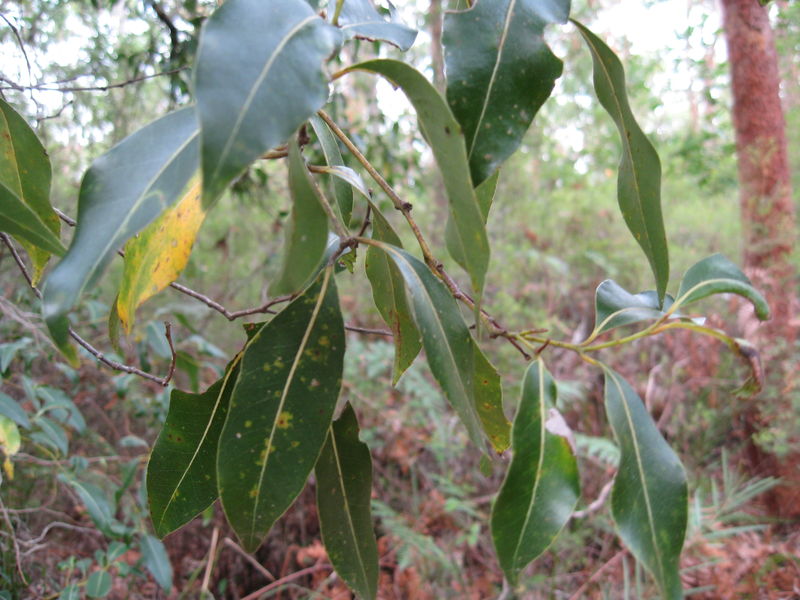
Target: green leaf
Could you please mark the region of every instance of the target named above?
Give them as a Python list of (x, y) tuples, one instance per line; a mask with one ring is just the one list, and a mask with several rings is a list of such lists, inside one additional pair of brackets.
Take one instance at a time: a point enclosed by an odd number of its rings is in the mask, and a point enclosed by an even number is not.
[(401, 23), (397, 18), (394, 9), (391, 5), (390, 21), (384, 19), (375, 8), (371, 0), (344, 0), (344, 4), (338, 20), (338, 24), (345, 35), (348, 39), (357, 37), (372, 40), (383, 40), (406, 52), (413, 44), (417, 35), (417, 31)]
[(612, 514), (621, 538), (635, 556), (655, 578), (665, 600), (679, 599), (683, 597), (678, 567), (686, 529), (688, 510), (688, 496), (686, 474), (679, 459), (662, 437), (637, 394), (619, 374), (604, 366), (606, 412), (621, 453), (620, 464), (612, 492)]
[(68, 456), (68, 440), (65, 432), (63, 428), (46, 417), (38, 416), (35, 422), (49, 445), (58, 450), (62, 456)]
[(510, 447), (511, 424), (506, 417), (503, 408), (501, 379), (497, 370), (487, 359), (477, 344), (473, 342), (475, 373), (475, 405), (482, 427), (492, 446), (496, 452), (501, 453)]
[(51, 253), (63, 256), (65, 249), (59, 238), (60, 222), (49, 201), (51, 174), (50, 162), (44, 147), (28, 124), (10, 105), (0, 98), (0, 230), (11, 234), (24, 244), (32, 258), (37, 280)]
[(378, 550), (372, 523), (370, 508), (372, 485), (372, 465), (368, 446), (359, 440), (359, 429), (356, 414), (348, 403), (339, 419), (333, 423), (315, 468), (317, 483), (317, 502), (321, 531), (325, 548), (333, 566), (339, 575), (361, 598), (376, 598), (378, 579)]
[(4, 415), (25, 429), (30, 429), (30, 421), (26, 412), (16, 400), (2, 392), (0, 392), (0, 415)]
[(177, 203), (163, 213), (135, 237), (129, 240), (125, 246), (124, 268), (117, 301), (117, 315), (127, 334), (131, 332), (137, 307), (176, 280), (188, 262), (196, 236), (207, 214), (201, 206), (201, 185), (199, 175), (190, 181)]
[(599, 101), (615, 122), (619, 131), (622, 147), (618, 178), (618, 202), (625, 222), (650, 263), (655, 279), (659, 301), (663, 300), (669, 278), (669, 265), (668, 250), (661, 209), (660, 191), (661, 179), (661, 167), (657, 152), (637, 123), (630, 108), (625, 88), (625, 77), (622, 63), (608, 46), (583, 25), (573, 20), (590, 49), (594, 65), (594, 85)]
[[(396, 385), (402, 375), (413, 362), (421, 349), (422, 344), (418, 330), (414, 322), (406, 295), (403, 276), (384, 251), (370, 245), (366, 253), (365, 266), (366, 273), (371, 285), (374, 302), (384, 321), (392, 332), (395, 349), (392, 384)], [(373, 204), (372, 217), (372, 238), (402, 249), (402, 244), (396, 233), (381, 212)]]
[(152, 450), (147, 468), (147, 490), (151, 517), (156, 534), (162, 537), (188, 522), (212, 503), (218, 496), (216, 470), (216, 460), (220, 435), (226, 418), (231, 395), (239, 370), (240, 354), (230, 364), (223, 378), (214, 383), (203, 394), (189, 394), (176, 389), (171, 392), (169, 411), (163, 428)]
[(47, 277), (43, 293), (43, 312), (50, 332), (60, 349), (68, 346), (68, 323), (64, 317), (74, 305), (85, 288), (97, 281), (107, 263), (127, 240), (146, 226), (186, 193), (187, 187), (196, 176), (198, 167), (198, 134), (194, 110), (190, 107), (170, 113), (131, 135), (94, 162), (83, 178), (80, 190), (77, 225), (74, 237), (66, 255)]
[(474, 342), (466, 325), (461, 317), (458, 305), (443, 283), (420, 261), (403, 250), (382, 242), (372, 242), (391, 258), (403, 277), (409, 298), (415, 323), (421, 335), (431, 372), (443, 390), (448, 400), (465, 425), (471, 439), (478, 447), (482, 447), (481, 423), (478, 415), (475, 376), (476, 371)]
[(145, 568), (150, 572), (155, 580), (164, 591), (168, 593), (172, 589), (173, 581), (173, 573), (170, 561), (163, 543), (158, 539), (148, 534), (143, 534), (140, 539), (140, 547)]
[(737, 266), (721, 254), (715, 254), (698, 262), (687, 270), (680, 285), (677, 302), (681, 305), (692, 303), (712, 295), (722, 293), (733, 293), (741, 296), (751, 301), (754, 306), (757, 317), (761, 320), (769, 319), (769, 307), (765, 299), (752, 285), (750, 281)]
[(97, 528), (106, 535), (110, 534), (114, 518), (111, 504), (103, 491), (95, 485), (80, 481), (70, 474), (65, 473), (58, 476), (61, 481), (70, 485), (79, 497), (81, 501), (84, 505), (90, 518)]
[(447, 101), (464, 131), (473, 183), (477, 185), (484, 181), (518, 148), (536, 113), (551, 94), (555, 81), (562, 73), (563, 63), (551, 53), (543, 38), (544, 27), (551, 23), (566, 23), (570, 8), (570, 0), (498, 0), (475, 2), (469, 10), (445, 13), (443, 37), (447, 75)]
[[(63, 588), (58, 596), (58, 600), (80, 600), (80, 590), (77, 584), (73, 583)], [(9, 595), (9, 600), (11, 597)]]
[(471, 180), (464, 136), (458, 123), (444, 100), (430, 82), (420, 73), (409, 65), (395, 60), (379, 59), (358, 63), (345, 71), (360, 70), (378, 73), (404, 91), (416, 111), (422, 132), (430, 145), (444, 181), (454, 233), (447, 242), (448, 250), (455, 260), (467, 271), (477, 295), (481, 295), (489, 262), (490, 251), (482, 214)]
[(673, 300), (670, 295), (666, 295), (662, 305), (655, 291), (646, 291), (635, 295), (628, 292), (611, 279), (601, 282), (596, 291), (595, 306), (596, 313), (595, 328), (592, 337), (614, 328), (648, 320), (655, 320), (664, 316), (664, 312), (672, 306)]
[(17, 340), (0, 344), (0, 375), (6, 372), (9, 366), (19, 352), (21, 350), (25, 348), (31, 343), (32, 339), (28, 337), (24, 337)]
[(195, 86), (201, 134), (201, 148), (204, 194), (204, 205), (209, 206), (218, 198), (228, 184), (242, 173), (246, 167), (266, 151), (284, 142), (326, 102), (328, 87), (321, 64), (338, 46), (342, 34), (319, 17), (304, 0), (228, 0), (205, 22), (198, 49)]
[(514, 421), (512, 432), (513, 457), (492, 511), (491, 526), (494, 543), (501, 566), (509, 582), (515, 584), (520, 571), (549, 547), (569, 520), (580, 494), (580, 486), (576, 460), (569, 440), (565, 436), (563, 419), (555, 408), (557, 393), (555, 383), (540, 359), (528, 366), (523, 382), (521, 399)]
[[(338, 142), (325, 122), (315, 114), (310, 119), (310, 123), (320, 143), (327, 165), (331, 167), (344, 166), (345, 164), (339, 148)], [(328, 178), (333, 191), (333, 196), (336, 200), (336, 206), (344, 224), (349, 225), (352, 214), (353, 202), (353, 193), (350, 185), (341, 179), (332, 176)]]
[(112, 585), (112, 579), (110, 574), (104, 570), (100, 570), (92, 572), (88, 579), (85, 588), (86, 595), (90, 598), (102, 598), (106, 596), (110, 593)]
[(326, 213), (321, 204), (316, 186), (311, 177), (296, 141), (292, 140), (289, 145), (289, 187), (293, 202), (291, 215), (286, 227), (284, 253), (281, 271), (269, 288), (270, 294), (274, 295), (289, 294), (299, 291), (316, 274), (325, 254), (328, 238), (328, 222)]
[(309, 288), (256, 333), (245, 348), (241, 363), (241, 370), (232, 395), (227, 419), (220, 438), (217, 461), (217, 473), (220, 495), (227, 518), (248, 551), (255, 551), (277, 518), (286, 510), (303, 487), (325, 441), (340, 389), (345, 342), (343, 322), (331, 268), (327, 268)]

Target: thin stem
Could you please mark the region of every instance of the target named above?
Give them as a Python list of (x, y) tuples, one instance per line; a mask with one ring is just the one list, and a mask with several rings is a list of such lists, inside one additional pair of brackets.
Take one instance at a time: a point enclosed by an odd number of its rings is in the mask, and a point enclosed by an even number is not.
[(176, 74), (189, 68), (187, 66), (174, 69), (149, 75), (144, 75), (121, 82), (110, 84), (104, 86), (70, 87), (47, 87), (51, 84), (43, 83), (32, 85), (20, 85), (4, 78), (2, 80), (9, 84), (8, 87), (0, 87), (0, 89), (30, 90), (49, 91), (64, 93), (91, 91), (97, 91), (104, 92), (111, 89), (120, 88), (149, 79)]
[(242, 598), (242, 600), (256, 600), (268, 592), (272, 590), (304, 576), (325, 569), (333, 569), (329, 564), (318, 564), (298, 571), (281, 578), (265, 586)]

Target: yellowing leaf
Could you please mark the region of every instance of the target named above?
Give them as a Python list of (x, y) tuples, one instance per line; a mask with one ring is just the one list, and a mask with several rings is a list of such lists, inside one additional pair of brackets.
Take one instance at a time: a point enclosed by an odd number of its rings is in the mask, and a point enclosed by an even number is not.
[(187, 264), (195, 238), (206, 214), (202, 207), (200, 177), (194, 177), (188, 184), (185, 192), (179, 202), (127, 243), (125, 247), (125, 266), (117, 304), (119, 319), (126, 331), (131, 332), (136, 308), (174, 281)]
[(6, 458), (3, 464), (3, 468), (9, 479), (13, 479), (13, 465), (8, 458), (19, 451), (21, 444), (20, 434), (16, 424), (12, 420), (0, 414), (0, 449), (5, 454)]

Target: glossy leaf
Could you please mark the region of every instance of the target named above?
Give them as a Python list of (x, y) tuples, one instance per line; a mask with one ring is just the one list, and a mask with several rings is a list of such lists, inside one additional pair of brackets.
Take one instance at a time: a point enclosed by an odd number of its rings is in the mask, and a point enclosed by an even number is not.
[[(327, 125), (319, 116), (313, 115), (309, 121), (320, 143), (327, 165), (331, 167), (344, 166), (345, 164), (337, 141)], [(353, 202), (353, 193), (350, 185), (342, 179), (330, 176), (330, 182), (336, 202), (335, 206), (345, 225), (349, 225), (352, 214)]]
[(487, 359), (477, 344), (473, 342), (475, 373), (475, 405), (483, 430), (496, 453), (501, 453), (508, 449), (511, 443), (511, 424), (506, 417), (503, 408), (501, 379), (497, 370)]
[(169, 114), (134, 133), (94, 162), (83, 178), (80, 191), (77, 224), (74, 237), (66, 255), (47, 277), (43, 293), (43, 312), (52, 336), (60, 348), (67, 346), (68, 326), (65, 317), (86, 287), (98, 279), (107, 263), (128, 239), (144, 228), (186, 193), (187, 185), (197, 175), (198, 163), (197, 127), (193, 108), (189, 107)]
[(339, 576), (361, 597), (371, 599), (376, 597), (378, 580), (378, 551), (371, 518), (370, 503), (372, 488), (372, 466), (369, 448), (359, 440), (359, 428), (356, 414), (348, 403), (339, 419), (333, 423), (315, 468), (317, 483), (317, 503), (322, 537), (328, 557)]
[(673, 303), (671, 296), (666, 295), (662, 306), (655, 291), (646, 291), (635, 295), (628, 292), (612, 280), (605, 280), (598, 287), (596, 291), (595, 304), (596, 317), (594, 335), (622, 326), (648, 320), (655, 320), (662, 317), (665, 311), (669, 309)]
[(159, 539), (147, 534), (143, 534), (140, 539), (140, 547), (145, 568), (152, 574), (155, 580), (166, 593), (172, 589), (173, 573), (169, 557), (163, 544)]
[(325, 441), (340, 389), (345, 342), (344, 328), (331, 268), (327, 268), (309, 288), (255, 334), (245, 348), (241, 361), (241, 371), (232, 394), (228, 416), (219, 442), (217, 469), (220, 495), (227, 518), (248, 551), (255, 551), (277, 518), (286, 510), (303, 487)]
[(461, 317), (458, 305), (442, 282), (433, 275), (426, 265), (403, 250), (384, 243), (376, 243), (392, 260), (403, 276), (414, 320), (422, 339), (430, 369), (451, 405), (464, 423), (471, 440), (480, 448), (482, 444), (481, 424), (477, 409), (475, 377), (475, 357), (474, 342), (466, 325)]
[(228, 0), (209, 17), (204, 26), (198, 49), (195, 84), (200, 125), (204, 205), (212, 205), (231, 181), (240, 175), (247, 166), (268, 150), (286, 141), (327, 99), (329, 87), (321, 65), (340, 43), (341, 33), (318, 16), (305, 0)]
[(570, 8), (570, 0), (498, 0), (475, 2), (469, 10), (445, 13), (443, 37), (447, 75), (447, 101), (464, 131), (472, 178), (475, 185), (482, 183), (518, 148), (536, 113), (551, 94), (555, 81), (562, 74), (563, 64), (548, 48), (543, 38), (544, 26), (553, 23), (566, 23)]
[(31, 256), (37, 280), (51, 253), (62, 255), (65, 249), (59, 238), (60, 222), (49, 201), (51, 174), (50, 162), (44, 147), (28, 124), (10, 105), (0, 98), (0, 230), (14, 235), (25, 247)]
[(127, 334), (131, 332), (137, 307), (176, 280), (187, 263), (197, 234), (206, 214), (201, 205), (201, 187), (199, 175), (188, 183), (180, 200), (125, 245), (124, 269), (117, 302), (118, 317)]
[(619, 374), (605, 367), (605, 404), (608, 418), (621, 452), (620, 464), (612, 491), (612, 514), (622, 540), (635, 556), (655, 578), (665, 600), (681, 599), (683, 595), (678, 571), (680, 554), (686, 530), (688, 510), (688, 496), (686, 474), (679, 459), (662, 437), (638, 395)]
[(499, 560), (507, 579), (514, 584), (523, 568), (547, 549), (568, 521), (580, 495), (580, 486), (576, 460), (569, 440), (560, 429), (550, 424), (564, 421), (555, 408), (557, 393), (555, 383), (539, 359), (528, 367), (523, 381), (521, 399), (514, 421), (512, 432), (513, 457), (493, 508), (491, 518), (492, 535)]
[(464, 136), (458, 123), (444, 100), (428, 80), (411, 66), (401, 62), (387, 59), (378, 59), (360, 63), (348, 69), (369, 71), (379, 74), (404, 91), (416, 111), (421, 129), (432, 150), (444, 181), (454, 233), (448, 240), (447, 249), (453, 257), (468, 273), (477, 295), (481, 295), (489, 262), (490, 251), (482, 214), (471, 180)]
[(239, 371), (238, 367), (241, 356), (237, 356), (230, 364), (224, 376), (201, 394), (191, 394), (176, 389), (172, 391), (166, 421), (152, 450), (147, 468), (147, 487), (151, 518), (156, 534), (162, 537), (185, 524), (213, 503), (218, 496), (216, 465), (218, 443), (227, 414), (232, 391)]
[(622, 147), (618, 178), (618, 202), (625, 222), (650, 263), (654, 275), (659, 300), (663, 300), (669, 278), (669, 257), (660, 201), (661, 167), (657, 152), (636, 121), (630, 108), (625, 87), (625, 76), (622, 64), (610, 48), (582, 24), (574, 21), (591, 52), (594, 66), (594, 85), (599, 101), (613, 119), (619, 131)]
[(692, 303), (712, 295), (722, 293), (733, 293), (741, 296), (751, 301), (760, 320), (769, 319), (769, 307), (765, 299), (752, 285), (750, 281), (737, 266), (721, 254), (715, 254), (700, 261), (687, 270), (681, 282), (678, 294), (678, 302), (682, 305)]
[(293, 140), (289, 145), (289, 187), (292, 198), (292, 211), (286, 227), (283, 261), (281, 271), (269, 288), (270, 294), (274, 295), (289, 294), (299, 291), (316, 274), (325, 254), (328, 238), (328, 223), (327, 216), (320, 202), (317, 189), (307, 168), (297, 143)]
[[(413, 362), (421, 349), (422, 344), (418, 330), (414, 322), (406, 294), (403, 276), (393, 262), (383, 250), (370, 246), (366, 252), (365, 269), (372, 288), (373, 300), (384, 321), (392, 332), (395, 350), (392, 385), (396, 385), (402, 375)], [(374, 239), (402, 248), (401, 241), (389, 223), (378, 209), (373, 206), (372, 217), (372, 235)]]
[(347, 38), (357, 37), (388, 42), (403, 51), (407, 50), (413, 45), (418, 32), (398, 21), (394, 8), (390, 3), (391, 13), (388, 22), (376, 9), (372, 0), (345, 0), (337, 23)]

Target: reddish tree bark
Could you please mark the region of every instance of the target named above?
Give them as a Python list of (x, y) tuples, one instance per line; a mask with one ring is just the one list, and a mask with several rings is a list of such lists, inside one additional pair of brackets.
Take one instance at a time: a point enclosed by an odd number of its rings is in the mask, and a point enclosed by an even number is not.
[[(778, 414), (787, 417), (792, 414), (791, 397), (796, 368), (791, 365), (791, 355), (798, 331), (796, 277), (791, 260), (796, 237), (795, 212), (792, 196), (784, 117), (779, 92), (780, 83), (777, 54), (767, 11), (757, 0), (722, 0), (733, 95), (733, 120), (736, 136), (740, 192), (740, 205), (743, 233), (745, 270), (769, 302), (772, 315), (770, 320), (757, 331), (756, 338), (768, 369), (767, 384), (762, 395), (746, 414), (746, 429), (752, 432), (771, 425)], [(771, 507), (777, 514), (800, 516), (800, 474), (795, 467), (800, 454), (793, 452), (783, 458), (758, 452), (753, 448), (761, 473), (782, 476), (787, 482), (772, 499)], [(783, 429), (792, 428), (792, 420), (783, 423)]]

